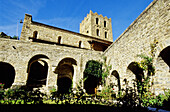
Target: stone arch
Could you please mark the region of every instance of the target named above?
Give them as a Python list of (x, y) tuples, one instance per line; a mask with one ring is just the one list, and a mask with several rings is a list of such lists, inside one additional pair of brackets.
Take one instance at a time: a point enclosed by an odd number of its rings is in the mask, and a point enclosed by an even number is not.
[(156, 88), (156, 90), (160, 92), (160, 90), (161, 92), (163, 88), (161, 87), (168, 88), (170, 87), (169, 80), (170, 82), (169, 76), (170, 78), (170, 59), (169, 61), (170, 54), (170, 46), (168, 46), (164, 48), (159, 54), (156, 61), (155, 68), (156, 73), (155, 76), (157, 78), (154, 78), (154, 85)]
[[(99, 73), (99, 69), (101, 70), (102, 69), (102, 66), (100, 66), (101, 68), (98, 69), (99, 66), (94, 66), (89, 64), (89, 62), (95, 63), (94, 65), (97, 65), (100, 64), (100, 63), (94, 60), (89, 60), (89, 61), (87, 61), (86, 66), (85, 65), (84, 76), (83, 77), (84, 77), (84, 79), (87, 79), (84, 81), (84, 88), (86, 90), (86, 93), (88, 93), (88, 94), (95, 94), (97, 92), (97, 88), (99, 85), (102, 79), (102, 77), (98, 77), (98, 78), (93, 75), (87, 74), (85, 73), (86, 68), (88, 68), (90, 66), (91, 69), (94, 69), (95, 71), (97, 71), (97, 68)], [(99, 63), (97, 64), (97, 63)]]
[(12, 85), (14, 81), (15, 77), (15, 71), (14, 67), (10, 64), (5, 62), (0, 62), (0, 83), (6, 84), (4, 86), (5, 90), (6, 88), (10, 88)]
[(117, 79), (113, 81), (116, 81), (117, 84), (115, 85), (118, 87), (118, 91), (122, 90), (121, 89), (120, 78), (119, 73), (115, 70), (113, 70), (111, 74), (113, 76)]
[[(143, 69), (140, 68), (137, 62), (132, 62), (128, 65), (127, 70), (128, 75), (131, 74), (129, 75), (134, 74), (135, 75), (135, 79), (140, 82), (141, 82), (143, 77), (144, 77), (144, 74)], [(131, 76), (130, 75), (130, 77), (131, 77)]]
[(157, 47), (155, 49), (156, 53), (155, 51), (155, 56), (156, 58), (159, 57), (160, 53), (161, 52), (166, 48), (169, 46), (170, 46), (169, 42), (170, 44), (170, 38), (168, 38), (160, 42), (157, 42)]
[(77, 66), (77, 61), (75, 59), (71, 58), (65, 58), (61, 60), (58, 65), (55, 71), (56, 74), (58, 74), (57, 83), (58, 89), (58, 93), (63, 93), (61, 94), (68, 93), (69, 93), (69, 91), (73, 85), (72, 86), (73, 82), (73, 77), (75, 73), (75, 67), (73, 66)]
[(28, 89), (32, 90), (34, 88), (38, 88), (44, 86), (42, 85), (46, 85), (48, 70), (49, 67), (47, 62), (49, 58), (47, 56), (43, 55), (37, 55), (33, 57), (29, 60), (28, 65), (27, 72), (28, 74), (26, 86), (28, 87)]
[(170, 56), (170, 46), (169, 46), (165, 48), (160, 52), (159, 57), (161, 57), (164, 61), (169, 67), (170, 69), (170, 58), (169, 60)]

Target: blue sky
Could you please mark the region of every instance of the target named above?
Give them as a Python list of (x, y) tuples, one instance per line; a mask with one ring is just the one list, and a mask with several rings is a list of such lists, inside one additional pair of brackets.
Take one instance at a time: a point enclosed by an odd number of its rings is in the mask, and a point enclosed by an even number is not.
[[(23, 21), (25, 13), (31, 14), (33, 17), (33, 21), (35, 21), (43, 23), (61, 28), (69, 30), (76, 32), (79, 32), (79, 25), (80, 23), (84, 18), (90, 10), (97, 13), (112, 19), (112, 24), (113, 38), (114, 40), (134, 21), (153, 0), (0, 0), (0, 32), (4, 32), (9, 35), (12, 36), (17, 35), (17, 23), (21, 18)], [(20, 35), (22, 27), (22, 24), (18, 24), (18, 34)]]

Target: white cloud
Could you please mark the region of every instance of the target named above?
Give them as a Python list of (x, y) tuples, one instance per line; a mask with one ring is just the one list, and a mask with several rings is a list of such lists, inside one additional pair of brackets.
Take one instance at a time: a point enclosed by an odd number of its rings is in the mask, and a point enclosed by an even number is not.
[[(31, 14), (35, 16), (37, 15), (39, 10), (45, 5), (46, 1), (47, 0), (3, 0), (1, 1), (0, 14), (1, 12), (0, 21), (0, 32), (3, 32), (11, 36), (17, 35), (16, 31), (17, 27), (17, 21), (21, 20), (19, 19), (24, 19), (24, 14), (27, 13)], [(19, 25), (18, 32), (20, 33), (18, 33), (20, 36), (21, 28), (20, 23)]]

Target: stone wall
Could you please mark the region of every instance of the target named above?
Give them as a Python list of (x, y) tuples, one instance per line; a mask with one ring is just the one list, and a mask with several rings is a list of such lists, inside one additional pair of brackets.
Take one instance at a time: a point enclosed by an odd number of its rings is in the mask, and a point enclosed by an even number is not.
[[(154, 52), (153, 51), (154, 57), (154, 64), (156, 68), (156, 73), (152, 78), (152, 79), (154, 83), (154, 90), (158, 92), (164, 88), (170, 88), (170, 74), (169, 69), (170, 65), (167, 65), (170, 63), (165, 63), (165, 59), (164, 61), (160, 56), (160, 54), (163, 49), (167, 49), (170, 44), (170, 28), (169, 30), (170, 20), (169, 22), (170, 15), (169, 11), (170, 7), (169, 8), (170, 2), (167, 0), (154, 0), (141, 14), (118, 38), (105, 52), (105, 57), (106, 55), (112, 66), (112, 71), (116, 70), (120, 77), (121, 86), (125, 78), (129, 80), (132, 83), (131, 79), (135, 79), (135, 75), (128, 69), (128, 66), (133, 62), (140, 62), (141, 59), (136, 55), (140, 54), (144, 54), (148, 56), (151, 56), (151, 49), (150, 45), (152, 44), (152, 45), (156, 46)], [(167, 51), (169, 54), (169, 49)]]
[[(92, 48), (90, 47), (89, 40), (96, 48), (100, 47), (97, 45), (103, 44), (107, 45), (112, 43), (108, 41), (93, 37), (77, 33), (36, 22), (32, 21), (32, 16), (26, 14), (21, 35), (21, 40), (16, 40), (6, 39), (0, 38), (0, 65), (2, 61), (3, 62), (8, 63), (15, 69), (15, 78), (13, 86), (18, 85), (26, 85), (31, 65), (36, 62), (45, 66), (48, 70), (47, 74), (47, 78), (45, 87), (49, 89), (53, 87), (57, 87), (57, 82), (58, 74), (61, 73), (56, 71), (65, 68), (67, 69), (72, 68), (68, 71), (69, 76), (66, 77), (72, 78), (73, 82), (73, 87), (76, 87), (76, 85), (83, 76), (83, 72), (85, 68), (87, 61), (92, 60), (102, 60), (103, 55), (107, 57), (107, 63), (112, 66), (111, 74), (108, 78), (109, 80), (108, 82), (114, 83), (119, 85), (117, 89), (120, 89), (123, 84), (123, 80), (126, 79), (132, 84), (132, 79), (136, 78), (134, 70), (140, 71), (134, 64), (136, 62), (140, 62), (141, 58), (137, 57), (138, 54), (144, 54), (150, 57), (152, 52), (154, 61), (154, 65), (156, 69), (156, 74), (152, 77), (153, 84), (153, 88), (156, 93), (160, 92), (164, 88), (170, 88), (170, 71), (169, 73), (170, 65), (169, 56), (170, 48), (170, 31), (169, 27), (170, 23), (169, 18), (170, 18), (169, 7), (170, 3), (169, 0), (154, 0), (141, 14), (119, 37), (104, 53), (99, 51), (87, 50)], [(32, 42), (34, 38), (45, 41), (47, 42), (45, 43)], [(60, 43), (58, 42), (59, 37), (61, 37)], [(81, 40), (81, 48), (79, 48), (80, 42)], [(65, 44), (70, 46), (62, 46)], [(69, 74), (73, 73), (73, 77)], [(60, 74), (65, 74), (65, 71)], [(62, 66), (67, 64), (68, 66)]]
[[(24, 20), (23, 26), (21, 34), (21, 40), (28, 41), (33, 41), (33, 39), (36, 39), (50, 43), (57, 44), (69, 45), (70, 46), (78, 47), (86, 49), (91, 49), (91, 46), (89, 42), (93, 40), (104, 43), (107, 43), (109, 46), (111, 43), (113, 43), (106, 40), (99, 39), (91, 36), (81, 34), (59, 28), (36, 22), (32, 20), (32, 16), (27, 14), (26, 13)], [(81, 45), (79, 44), (81, 41)]]
[(47, 63), (48, 65), (48, 71), (47, 76), (46, 87), (57, 87), (57, 80), (58, 74), (55, 72), (57, 67), (61, 61), (62, 60), (66, 58), (69, 58), (76, 61), (76, 65), (73, 66), (74, 70), (73, 81), (73, 87), (76, 87), (76, 85), (83, 76), (83, 72), (85, 68), (86, 62), (93, 59), (96, 60), (100, 60), (101, 58), (101, 54), (103, 53), (96, 51), (88, 50), (77, 48), (66, 47), (58, 45), (52, 45), (40, 43), (31, 42), (27, 41), (16, 40), (6, 39), (1, 38), (0, 41), (0, 62), (3, 62), (8, 63), (14, 67), (15, 71), (15, 79), (13, 85), (13, 86), (18, 85), (26, 85), (26, 84), (28, 77), (28, 68), (29, 64), (33, 57), (37, 56), (41, 57), (36, 59), (36, 60), (41, 61), (41, 60)]

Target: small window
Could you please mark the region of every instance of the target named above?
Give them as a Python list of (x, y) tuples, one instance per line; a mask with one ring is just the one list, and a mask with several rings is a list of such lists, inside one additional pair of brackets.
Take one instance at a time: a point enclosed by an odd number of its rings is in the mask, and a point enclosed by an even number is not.
[(36, 31), (34, 31), (33, 34), (33, 38), (36, 39), (37, 39), (38, 32)]
[(88, 29), (87, 32), (88, 33), (89, 33)]
[(98, 28), (96, 31), (96, 35), (99, 36), (100, 36), (100, 33)]
[(105, 38), (107, 38), (107, 32), (105, 32)]
[(81, 48), (82, 41), (79, 41), (79, 48)]
[(99, 20), (100, 19), (96, 18), (96, 24), (99, 24)]
[(58, 39), (58, 44), (61, 44), (61, 36), (59, 36)]
[(104, 27), (106, 27), (106, 21), (104, 21)]

